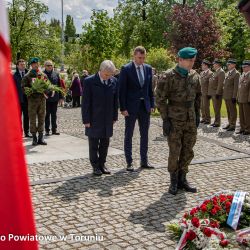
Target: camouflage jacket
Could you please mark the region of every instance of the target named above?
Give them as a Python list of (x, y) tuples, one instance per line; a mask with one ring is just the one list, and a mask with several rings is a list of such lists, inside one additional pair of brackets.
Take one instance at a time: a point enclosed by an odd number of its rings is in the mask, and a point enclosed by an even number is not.
[(190, 71), (187, 77), (182, 77), (177, 71), (175, 67), (163, 73), (160, 77), (156, 91), (156, 103), (157, 107), (160, 112), (162, 119), (169, 118), (180, 121), (194, 121), (196, 117), (196, 114), (200, 112), (201, 94), (201, 90), (200, 77), (198, 73), (194, 70)]
[[(30, 70), (23, 78), (21, 84), (22, 84), (22, 88), (27, 87), (31, 87), (32, 80), (33, 78), (37, 78), (37, 73), (33, 72), (35, 71)], [(36, 93), (34, 94), (30, 95), (32, 96), (40, 96), (43, 94)], [(39, 74), (42, 75), (46, 76), (43, 72), (39, 71)]]

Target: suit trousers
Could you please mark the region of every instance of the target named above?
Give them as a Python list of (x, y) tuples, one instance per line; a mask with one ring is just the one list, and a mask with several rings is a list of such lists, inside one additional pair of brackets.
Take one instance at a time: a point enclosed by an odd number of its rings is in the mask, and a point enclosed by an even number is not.
[(28, 134), (29, 132), (29, 122), (28, 107), (28, 102), (26, 101), (20, 104), (21, 106), (21, 111), (22, 121), (24, 134)]
[(111, 138), (96, 138), (88, 137), (89, 145), (89, 156), (90, 162), (93, 168), (97, 168), (100, 166), (104, 166), (106, 161), (110, 139)]
[(46, 102), (46, 109), (45, 124), (45, 128), (46, 132), (49, 132), (50, 130), (50, 123), (52, 126), (52, 132), (56, 132), (57, 126), (57, 112), (58, 102)]
[(228, 116), (228, 121), (229, 125), (231, 128), (235, 128), (236, 124), (237, 116), (237, 112), (236, 103), (233, 103), (232, 100), (225, 100), (226, 107)]
[(136, 120), (138, 120), (140, 135), (140, 150), (141, 162), (142, 164), (146, 164), (148, 163), (148, 159), (147, 155), (148, 151), (148, 132), (150, 124), (150, 113), (148, 112), (147, 111), (145, 107), (144, 100), (142, 100), (137, 114), (129, 114), (129, 116), (125, 117), (125, 131), (124, 148), (126, 160), (127, 164), (131, 164), (133, 160), (132, 157), (132, 139)]
[(241, 131), (250, 132), (250, 104), (246, 103), (239, 103), (239, 108), (240, 124), (240, 129)]
[(210, 109), (210, 99), (207, 98), (207, 95), (202, 95), (201, 103), (202, 119), (203, 120), (207, 122), (211, 122)]
[(222, 96), (218, 97), (220, 98), (218, 100), (214, 94), (212, 97), (212, 99), (213, 107), (215, 115), (215, 119), (214, 124), (219, 125), (221, 125), (221, 110), (222, 100)]

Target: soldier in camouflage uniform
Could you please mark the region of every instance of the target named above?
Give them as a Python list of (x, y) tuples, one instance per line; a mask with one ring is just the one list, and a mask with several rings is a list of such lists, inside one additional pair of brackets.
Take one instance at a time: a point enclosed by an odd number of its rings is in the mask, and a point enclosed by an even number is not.
[(197, 192), (196, 187), (191, 187), (186, 178), (186, 174), (188, 173), (188, 167), (194, 156), (193, 148), (196, 142), (197, 134), (197, 127), (199, 126), (200, 118), (201, 88), (199, 74), (192, 68), (196, 58), (197, 50), (194, 48), (189, 48), (184, 48), (178, 52), (178, 64), (176, 67), (165, 72), (160, 77), (156, 91), (156, 103), (163, 120), (163, 133), (167, 136), (169, 148), (168, 170), (170, 174), (171, 183), (169, 189), (169, 193), (175, 195), (179, 189), (183, 189), (189, 192)]
[[(43, 138), (44, 126), (45, 121), (46, 101), (45, 94), (35, 93), (28, 97), (28, 110), (30, 121), (30, 131), (32, 135), (33, 139), (33, 141), (32, 145), (34, 145), (34, 146), (38, 144), (43, 145), (47, 145)], [(44, 75), (43, 73), (39, 71), (39, 62), (38, 58), (32, 58), (30, 62), (31, 66), (31, 70), (26, 74), (22, 80), (22, 86), (25, 87), (31, 87), (32, 82), (32, 78), (37, 78), (38, 75)], [(36, 117), (38, 120), (38, 127), (36, 124)], [(37, 131), (38, 133), (38, 139), (37, 136)]]

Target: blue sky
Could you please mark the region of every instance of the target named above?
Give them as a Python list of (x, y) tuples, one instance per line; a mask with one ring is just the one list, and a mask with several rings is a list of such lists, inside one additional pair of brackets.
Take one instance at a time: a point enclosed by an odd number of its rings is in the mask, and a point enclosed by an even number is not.
[[(113, 14), (113, 10), (118, 4), (118, 0), (64, 0), (64, 21), (65, 23), (66, 15), (68, 14), (72, 16), (73, 16), (75, 25), (77, 29), (77, 32), (80, 33), (82, 29), (81, 28), (83, 23), (89, 21), (92, 11), (92, 9), (106, 9), (111, 16)], [(49, 8), (49, 13), (45, 18), (49, 20), (50, 20), (51, 17), (62, 20), (61, 19), (61, 0), (40, 0), (40, 2), (42, 2), (46, 4)], [(9, 3), (12, 0), (8, 0)]]

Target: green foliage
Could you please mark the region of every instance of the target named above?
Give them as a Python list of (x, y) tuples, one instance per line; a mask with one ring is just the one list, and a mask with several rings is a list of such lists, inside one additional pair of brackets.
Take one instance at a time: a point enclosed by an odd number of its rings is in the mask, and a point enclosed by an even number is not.
[(74, 38), (76, 34), (76, 29), (74, 23), (73, 17), (72, 17), (69, 15), (66, 16), (66, 21), (65, 32), (64, 30), (65, 36), (67, 36), (69, 38)]
[(173, 67), (174, 65), (174, 58), (169, 51), (163, 48), (151, 48), (147, 54), (147, 60), (146, 58), (147, 63), (151, 65), (152, 67), (156, 68), (157, 71), (163, 71)]
[(43, 78), (43, 75), (42, 78), (35, 78), (32, 83), (31, 86), (32, 87), (26, 87), (24, 88), (26, 96), (31, 96), (33, 94), (38, 93), (43, 94), (48, 93), (54, 91), (64, 93), (62, 89), (59, 87), (55, 85), (51, 84), (52, 83), (48, 80)]
[(228, 5), (223, 9), (218, 12), (217, 13), (217, 17), (221, 27), (223, 31), (223, 46), (231, 52), (231, 56), (239, 60), (240, 61), (242, 61), (249, 56), (250, 40), (250, 36), (249, 29), (244, 19), (238, 12), (235, 8), (236, 3), (233, 3)]
[(92, 14), (90, 23), (84, 25), (83, 28), (84, 31), (81, 38), (81, 44), (84, 50), (87, 54), (84, 61), (89, 67), (88, 69), (91, 71), (95, 71), (98, 69), (101, 62), (106, 59), (110, 59), (114, 56), (117, 49), (120, 45), (120, 39), (118, 35), (119, 33), (115, 19), (109, 17), (107, 11), (101, 10), (99, 11), (93, 10), (93, 14)]
[(19, 58), (23, 58), (28, 60), (31, 57), (36, 56), (41, 58), (41, 60), (45, 60), (49, 58), (56, 62), (57, 62), (60, 57), (60, 39), (57, 35), (56, 31), (44, 21), (42, 21), (42, 16), (48, 12), (48, 7), (40, 2), (36, 0), (16, 0), (9, 4), (9, 9), (8, 7), (9, 14), (10, 36), (11, 45), (12, 51), (12, 58), (14, 62)]
[(112, 56), (111, 60), (112, 60), (114, 64), (117, 69), (121, 69), (122, 66), (130, 62), (132, 60), (126, 57), (127, 56), (119, 55), (115, 55), (113, 56)]

